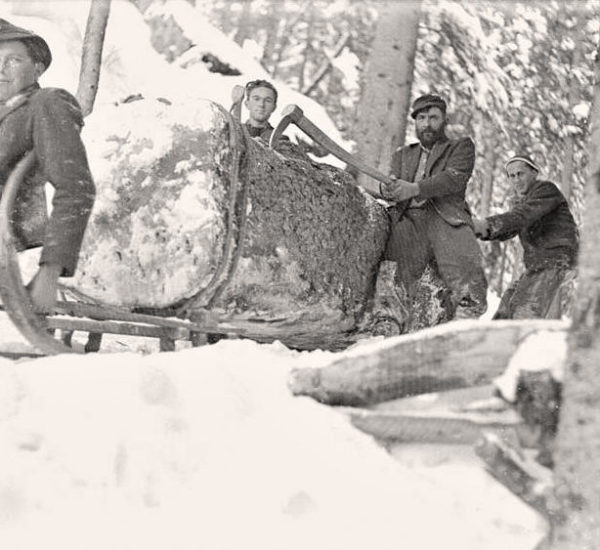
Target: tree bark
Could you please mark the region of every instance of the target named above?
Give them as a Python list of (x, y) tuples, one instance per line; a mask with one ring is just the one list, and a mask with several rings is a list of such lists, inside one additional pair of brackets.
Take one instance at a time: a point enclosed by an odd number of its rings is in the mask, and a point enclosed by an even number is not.
[(569, 341), (569, 355), (563, 387), (563, 403), (560, 416), (555, 455), (556, 496), (560, 506), (560, 513), (555, 522), (553, 537), (553, 550), (591, 550), (597, 547), (600, 540), (600, 437), (600, 378), (597, 373), (600, 360), (600, 248), (598, 241), (600, 230), (600, 64), (600, 47), (595, 62), (595, 79), (594, 96), (591, 115), (591, 135), (589, 145), (589, 172), (585, 193), (584, 228), (579, 259), (579, 280)]
[(91, 4), (85, 32), (82, 55), (79, 84), (76, 96), (80, 104), (84, 116), (89, 115), (92, 111), (98, 88), (105, 32), (110, 10), (111, 0), (93, 0)]
[[(420, 1), (400, 2), (385, 1), (380, 4), (377, 28), (364, 78), (364, 89), (359, 105), (355, 137), (358, 147), (358, 154), (369, 164), (385, 173), (389, 173), (392, 154), (405, 141), (406, 119), (410, 102), (420, 11)], [(360, 175), (359, 183), (369, 177)]]

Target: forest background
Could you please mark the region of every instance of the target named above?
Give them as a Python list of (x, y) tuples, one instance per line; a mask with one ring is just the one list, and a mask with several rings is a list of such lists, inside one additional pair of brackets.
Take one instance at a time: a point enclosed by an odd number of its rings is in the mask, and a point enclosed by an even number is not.
[[(474, 139), (477, 152), (476, 164), (467, 199), (475, 214), (481, 217), (507, 209), (512, 194), (504, 173), (504, 163), (511, 154), (528, 152), (543, 167), (543, 176), (559, 184), (579, 223), (587, 163), (586, 144), (589, 136), (588, 117), (592, 98), (593, 68), (600, 26), (600, 2), (594, 0), (527, 2), (504, 2), (431, 0), (413, 1), (315, 0), (309, 1), (255, 0), (187, 0), (205, 13), (208, 20), (251, 54), (274, 80), (314, 99), (324, 107), (344, 137), (364, 158), (385, 171), (392, 149), (414, 139), (414, 130), (407, 115), (409, 102), (422, 93), (438, 93), (448, 100), (451, 136), (468, 135)], [(520, 248), (517, 241), (482, 243), (490, 288), (499, 294), (519, 273)], [(194, 45), (176, 31), (175, 22), (153, 32), (154, 46), (173, 62)], [(167, 2), (154, 0), (133, 0), (147, 16)], [(217, 73), (236, 70), (215, 60), (209, 60)], [(368, 142), (374, 131), (378, 137)]]

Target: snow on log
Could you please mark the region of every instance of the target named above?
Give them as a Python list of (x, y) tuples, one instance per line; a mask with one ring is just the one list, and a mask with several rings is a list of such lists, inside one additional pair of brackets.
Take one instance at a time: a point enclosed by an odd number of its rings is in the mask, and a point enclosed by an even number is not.
[(85, 138), (99, 195), (85, 237), (78, 272), (73, 283), (77, 289), (100, 303), (138, 308), (167, 308), (175, 306), (189, 314), (205, 306), (239, 320), (259, 319), (297, 333), (340, 333), (354, 328), (374, 292), (377, 268), (388, 231), (388, 219), (382, 206), (359, 189), (350, 175), (332, 166), (315, 164), (290, 143), (283, 143), (280, 153), (269, 149), (264, 142), (250, 138), (222, 107), (207, 100), (181, 106), (162, 101), (141, 99), (95, 112), (87, 123)]
[(301, 368), (293, 370), (289, 385), (293, 394), (310, 396), (323, 403), (334, 405), (361, 406), (407, 396), (449, 389), (489, 384), (496, 377), (502, 374), (519, 345), (528, 335), (540, 331), (566, 332), (568, 324), (561, 321), (533, 320), (513, 320), (509, 321), (462, 321), (424, 330), (419, 333), (391, 338), (385, 341), (356, 347), (331, 364), (320, 368)]

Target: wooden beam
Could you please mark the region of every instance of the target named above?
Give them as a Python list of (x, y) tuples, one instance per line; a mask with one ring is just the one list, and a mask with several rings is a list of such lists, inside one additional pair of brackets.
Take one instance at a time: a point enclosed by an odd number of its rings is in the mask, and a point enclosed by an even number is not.
[(166, 327), (109, 321), (100, 321), (79, 319), (59, 318), (52, 317), (47, 319), (48, 328), (75, 331), (83, 331), (93, 333), (116, 334), (145, 337), (176, 339), (189, 339), (191, 331), (181, 328)]

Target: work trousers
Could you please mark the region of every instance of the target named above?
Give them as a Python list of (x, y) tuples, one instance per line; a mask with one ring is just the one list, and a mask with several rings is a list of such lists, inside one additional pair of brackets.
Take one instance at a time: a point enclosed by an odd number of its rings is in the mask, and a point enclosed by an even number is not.
[(517, 281), (510, 285), (502, 296), (498, 309), (492, 319), (520, 319), (537, 318), (560, 319), (562, 314), (561, 301), (561, 288), (566, 279), (574, 274), (573, 268), (560, 264), (558, 265), (536, 270), (527, 270)]
[(410, 299), (414, 298), (417, 283), (428, 265), (432, 265), (451, 292), (450, 296), (455, 318), (476, 318), (486, 311), (487, 303), (487, 283), (483, 269), (481, 251), (472, 228), (467, 225), (452, 226), (441, 217), (429, 202), (421, 208), (409, 208), (399, 220), (393, 224), (391, 234), (387, 244), (384, 259), (397, 262), (396, 284), (404, 288)]

